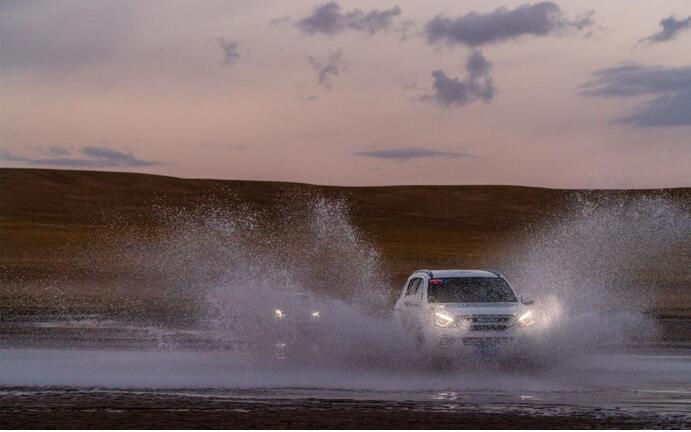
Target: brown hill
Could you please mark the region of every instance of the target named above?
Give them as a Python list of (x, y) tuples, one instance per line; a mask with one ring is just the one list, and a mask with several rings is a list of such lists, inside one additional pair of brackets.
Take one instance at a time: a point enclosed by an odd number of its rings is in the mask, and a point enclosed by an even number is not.
[[(117, 275), (118, 269), (89, 268), (89, 262), (78, 258), (80, 248), (97, 245), (114, 229), (122, 228), (123, 235), (139, 229), (141, 235), (156, 236), (166, 229), (153, 209), (157, 206), (191, 209), (211, 203), (215, 206), (230, 207), (245, 203), (279, 218), (286, 197), (306, 194), (345, 199), (350, 205), (352, 219), (382, 253), (394, 286), (398, 286), (409, 272), (417, 268), (472, 267), (495, 267), (496, 253), (520, 238), (528, 227), (562, 216), (576, 196), (625, 198), (662, 195), (687, 205), (691, 202), (691, 189), (606, 191), (579, 191), (510, 186), (434, 186), (336, 187), (274, 182), (202, 180), (126, 173), (6, 168), (0, 170), (0, 262), (4, 287), (0, 299), (4, 308), (50, 309), (55, 304), (50, 295), (46, 295), (45, 281), (79, 280), (107, 284), (107, 280), (128, 276)], [(86, 301), (82, 290), (72, 296), (63, 283), (60, 307), (91, 308), (104, 293), (92, 293)], [(687, 269), (677, 273), (668, 285), (687, 296), (691, 272)], [(671, 300), (665, 294), (658, 301), (657, 307), (667, 307), (670, 300), (679, 305), (679, 296)], [(156, 298), (156, 293), (148, 292), (149, 300)], [(41, 281), (42, 295), (35, 294)]]

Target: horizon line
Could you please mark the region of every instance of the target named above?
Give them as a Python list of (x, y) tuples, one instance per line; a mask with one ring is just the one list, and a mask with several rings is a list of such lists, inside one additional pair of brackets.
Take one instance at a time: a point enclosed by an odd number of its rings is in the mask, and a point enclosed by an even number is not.
[(354, 188), (383, 188), (406, 187), (503, 187), (526, 188), (554, 190), (575, 191), (655, 191), (668, 190), (691, 189), (691, 185), (687, 186), (641, 187), (624, 188), (620, 187), (613, 188), (603, 187), (596, 187), (592, 188), (586, 187), (579, 188), (540, 186), (521, 184), (489, 183), (438, 184), (382, 184), (362, 185), (358, 186), (354, 185), (326, 184), (281, 180), (267, 180), (247, 179), (225, 178), (197, 177), (186, 177), (154, 173), (130, 171), (118, 171), (68, 168), (10, 167), (4, 166), (0, 166), (0, 170), (46, 171), (67, 172), (73, 172), (137, 175), (162, 177), (183, 180), (198, 180), (213, 181), (271, 183), (302, 185), (315, 187)]

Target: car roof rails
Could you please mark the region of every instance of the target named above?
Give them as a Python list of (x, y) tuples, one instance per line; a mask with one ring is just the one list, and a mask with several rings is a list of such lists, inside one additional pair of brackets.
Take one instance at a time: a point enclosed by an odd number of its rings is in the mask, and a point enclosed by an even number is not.
[(425, 269), (422, 269), (414, 271), (414, 273), (423, 273), (427, 274), (430, 278), (432, 277), (432, 273), (431, 270)]

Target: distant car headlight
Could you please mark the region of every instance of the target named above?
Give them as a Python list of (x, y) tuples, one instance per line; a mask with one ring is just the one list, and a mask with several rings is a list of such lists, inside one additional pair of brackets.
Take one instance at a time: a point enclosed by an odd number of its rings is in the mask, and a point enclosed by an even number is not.
[(311, 313), (311, 317), (314, 319), (319, 319), (320, 317), (320, 312), (318, 311), (312, 311)]
[(275, 318), (281, 320), (285, 318), (285, 316), (283, 312), (279, 309), (275, 309), (274, 312), (274, 314)]
[(534, 324), (534, 320), (532, 311), (528, 311), (524, 313), (518, 318), (519, 323), (523, 325), (524, 326), (530, 326)]
[(453, 317), (450, 316), (442, 312), (435, 312), (434, 321), (437, 326), (442, 327), (447, 327), (451, 325), (454, 321)]

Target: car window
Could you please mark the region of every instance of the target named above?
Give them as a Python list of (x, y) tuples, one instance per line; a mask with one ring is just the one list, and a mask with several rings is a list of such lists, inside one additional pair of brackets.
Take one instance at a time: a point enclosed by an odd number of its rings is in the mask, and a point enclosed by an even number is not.
[(453, 278), (435, 278), (430, 281), (428, 289), (428, 303), (471, 303), (494, 302), (516, 302), (517, 298), (508, 284), (504, 279), (497, 277), (493, 278), (489, 277), (457, 277)]
[(419, 283), (423, 280), (418, 278), (416, 283), (414, 293), (413, 291), (413, 296), (415, 296), (417, 297), (421, 291), (421, 285), (423, 284)]
[(405, 296), (409, 296), (413, 294), (414, 292), (415, 287), (417, 279), (418, 278), (414, 278), (409, 281), (405, 294)]
[(408, 287), (406, 291), (406, 296), (414, 296), (417, 294), (420, 284), (421, 279), (419, 278), (413, 278), (409, 283)]

